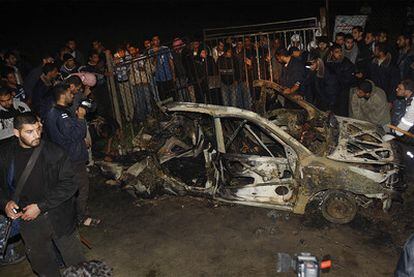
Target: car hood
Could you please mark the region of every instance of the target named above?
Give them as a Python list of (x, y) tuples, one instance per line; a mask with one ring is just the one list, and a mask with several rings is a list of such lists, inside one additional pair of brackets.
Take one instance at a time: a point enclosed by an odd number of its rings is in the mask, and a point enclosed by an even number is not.
[(384, 133), (381, 128), (376, 127), (374, 124), (364, 121), (341, 117), (336, 117), (338, 121), (339, 133), (336, 146), (333, 150), (327, 157), (333, 160), (352, 163), (381, 164), (393, 163), (396, 162), (396, 157), (391, 143), (382, 140), (382, 136)]

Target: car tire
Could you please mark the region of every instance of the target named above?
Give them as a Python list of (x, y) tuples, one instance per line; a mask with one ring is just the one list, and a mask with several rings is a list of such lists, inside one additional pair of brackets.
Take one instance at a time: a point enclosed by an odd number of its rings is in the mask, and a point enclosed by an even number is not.
[(351, 222), (354, 218), (357, 212), (357, 204), (354, 197), (346, 192), (340, 191), (328, 191), (325, 196), (321, 206), (322, 214), (324, 218), (333, 223), (338, 224), (345, 224)]

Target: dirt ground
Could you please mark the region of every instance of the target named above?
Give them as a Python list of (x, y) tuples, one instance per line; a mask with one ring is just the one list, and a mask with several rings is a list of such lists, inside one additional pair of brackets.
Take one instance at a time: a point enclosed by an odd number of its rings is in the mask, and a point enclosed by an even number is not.
[[(219, 203), (206, 199), (187, 196), (177, 197), (164, 195), (156, 199), (138, 201), (120, 188), (106, 186), (102, 177), (94, 177), (90, 198), (90, 207), (93, 214), (103, 220), (102, 226), (94, 228), (81, 228), (80, 233), (94, 245), (92, 251), (85, 248), (86, 258), (102, 260), (114, 268), (114, 276), (144, 276), (148, 277), (163, 276), (294, 276), (293, 273), (276, 275), (276, 253), (281, 252), (292, 254), (300, 252), (311, 252), (319, 257), (330, 254), (334, 264), (331, 271), (322, 276), (392, 276), (402, 245), (414, 228), (412, 224), (414, 201), (409, 199), (404, 205), (396, 205), (388, 215), (374, 208), (366, 210), (349, 225), (336, 225), (326, 222), (318, 212), (310, 212), (305, 215), (299, 215), (259, 208)], [(34, 276), (27, 261), (26, 261), (19, 264), (0, 268), (0, 276)]]

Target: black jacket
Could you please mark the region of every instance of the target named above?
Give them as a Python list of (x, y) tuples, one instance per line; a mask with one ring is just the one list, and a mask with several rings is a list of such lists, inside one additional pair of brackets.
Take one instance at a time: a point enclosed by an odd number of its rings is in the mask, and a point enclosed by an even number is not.
[(226, 85), (231, 85), (235, 82), (240, 80), (240, 71), (238, 67), (238, 64), (235, 57), (234, 56), (230, 57), (220, 56), (222, 57), (219, 57), (217, 62), (221, 80), (222, 83)]
[(392, 64), (391, 55), (387, 54), (386, 58), (380, 65), (378, 59), (374, 59), (370, 65), (369, 64), (368, 76), (375, 84), (386, 92), (387, 96), (388, 102), (392, 102), (395, 100), (396, 96), (395, 90), (398, 85), (400, 81), (398, 68)]
[[(329, 68), (325, 67), (319, 72), (315, 72), (309, 71), (306, 78), (304, 83), (306, 91), (305, 96), (307, 100), (316, 105), (320, 109), (324, 111), (329, 110), (333, 111), (337, 96), (340, 90), (340, 86), (339, 81), (336, 75), (331, 72)], [(322, 60), (319, 61), (323, 64)]]
[(297, 58), (292, 57), (290, 61), (287, 66), (283, 66), (281, 73), (280, 80), (280, 84), (285, 87), (290, 88), (291, 88), (296, 84), (300, 85), (299, 86), (299, 90), (298, 88), (297, 93), (303, 93), (304, 91), (304, 84), (303, 84), (306, 77), (305, 68), (305, 67), (301, 60)]
[[(73, 181), (74, 174), (70, 160), (63, 150), (58, 146), (50, 142), (43, 141), (44, 146), (39, 156), (39, 161), (41, 162), (43, 170), (43, 175), (45, 179), (43, 184), (45, 193), (43, 200), (36, 203), (43, 214), (47, 213), (47, 216), (55, 232), (58, 237), (70, 234), (75, 230), (76, 219), (76, 214), (74, 196), (77, 190), (77, 186)], [(0, 152), (0, 188), (0, 207), (3, 212), (5, 206), (12, 196), (10, 193), (9, 186), (12, 177), (10, 175), (12, 164), (18, 145), (15, 140), (9, 144), (1, 147)], [(24, 185), (29, 185), (29, 181)]]
[(84, 140), (87, 133), (87, 128), (86, 121), (75, 117), (69, 107), (64, 107), (56, 105), (48, 112), (44, 127), (49, 139), (63, 148), (69, 156), (72, 162), (86, 162), (88, 159), (88, 153), (86, 144)]
[(335, 74), (338, 80), (340, 85), (340, 89), (343, 91), (347, 91), (348, 92), (351, 87), (355, 84), (355, 79), (354, 74), (355, 70), (355, 66), (348, 58), (344, 57), (342, 60), (338, 61), (333, 61), (329, 59), (326, 63), (327, 68), (334, 74)]

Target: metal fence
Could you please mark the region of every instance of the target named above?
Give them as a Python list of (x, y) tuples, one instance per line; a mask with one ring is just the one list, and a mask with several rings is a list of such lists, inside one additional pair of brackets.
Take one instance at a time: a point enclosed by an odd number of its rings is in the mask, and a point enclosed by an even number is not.
[(210, 103), (241, 107), (247, 109), (254, 109), (254, 105), (258, 99), (259, 94), (253, 87), (253, 81), (260, 79), (278, 81), (281, 69), (281, 65), (277, 62), (274, 54), (277, 48), (289, 48), (296, 47), (303, 51), (307, 50), (309, 42), (314, 41), (319, 29), (319, 24), (316, 18), (303, 19), (263, 24), (212, 29), (204, 29), (204, 42), (183, 42), (170, 44), (136, 57), (130, 57), (126, 56), (115, 58), (107, 54), (107, 63), (108, 71), (113, 73), (108, 79), (108, 84), (111, 94), (111, 101), (116, 119), (121, 126), (131, 125), (135, 126), (154, 111), (155, 105), (159, 105), (162, 101), (172, 97), (176, 101), (184, 101)]

